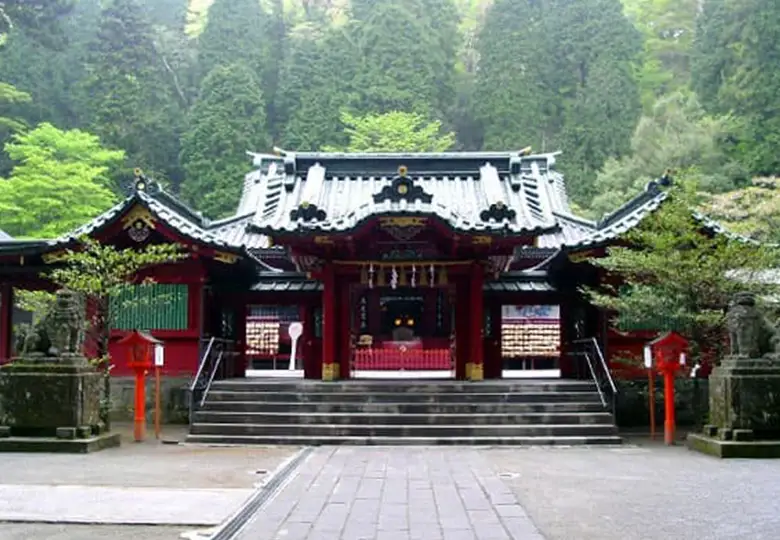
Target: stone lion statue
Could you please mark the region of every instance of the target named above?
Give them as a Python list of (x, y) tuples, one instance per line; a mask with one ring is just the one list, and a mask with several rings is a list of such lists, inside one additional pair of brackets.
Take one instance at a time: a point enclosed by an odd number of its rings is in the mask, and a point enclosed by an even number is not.
[(57, 291), (55, 299), (50, 309), (43, 318), (29, 328), (23, 340), (22, 356), (29, 357), (54, 357), (80, 355), (82, 351), (85, 323), (85, 305), (82, 297), (78, 294), (65, 289)]
[(780, 335), (777, 330), (757, 307), (755, 295), (748, 292), (740, 292), (735, 295), (730, 303), (726, 316), (726, 324), (729, 336), (731, 355), (752, 358), (759, 358), (769, 353), (777, 352), (780, 341)]

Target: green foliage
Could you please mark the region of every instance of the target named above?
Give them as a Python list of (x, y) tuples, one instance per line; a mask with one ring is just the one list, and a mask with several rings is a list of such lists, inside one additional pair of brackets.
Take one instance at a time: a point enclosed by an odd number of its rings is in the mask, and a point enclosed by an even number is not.
[[(692, 209), (697, 202), (695, 183), (685, 182), (670, 189), (669, 197), (660, 209), (623, 237), (626, 246), (608, 248), (608, 256), (591, 262), (617, 278), (619, 283), (604, 285), (603, 289), (585, 291), (595, 304), (617, 312), (616, 325), (682, 331), (701, 348), (711, 339), (722, 335), (726, 305), (735, 293), (745, 289), (766, 292), (768, 286), (755, 279), (758, 272), (777, 264), (777, 253), (771, 249), (730, 239), (724, 234), (705, 234), (700, 223), (694, 219)], [(657, 327), (660, 313), (671, 327)], [(739, 271), (746, 280), (733, 279), (733, 271)]]
[(684, 171), (688, 179), (696, 182), (700, 189), (707, 192), (718, 193), (733, 189), (746, 181), (746, 171), (721, 150), (720, 141), (727, 136), (732, 126), (728, 117), (714, 118), (706, 114), (694, 95), (689, 92), (680, 91), (663, 97), (657, 101), (651, 111), (640, 120), (631, 140), (631, 154), (619, 159), (609, 158), (595, 180), (596, 195), (589, 206), (595, 218), (610, 212), (642, 191), (648, 182), (659, 177), (668, 169)]
[(353, 93), (350, 105), (354, 112), (361, 114), (407, 111), (420, 113), (432, 117), (441, 117), (449, 111), (454, 95), (457, 27), (460, 20), (452, 0), (395, 0), (391, 2), (375, 2), (371, 0), (352, 1), (352, 8), (355, 18), (347, 28), (347, 37), (354, 46), (352, 56), (357, 65), (353, 70)]
[(451, 149), (455, 141), (455, 135), (451, 133), (442, 133), (441, 122), (437, 121), (429, 122), (422, 115), (413, 113), (395, 112), (378, 115), (368, 115), (361, 117), (354, 116), (347, 112), (343, 112), (341, 121), (346, 127), (345, 131), (349, 138), (346, 148), (326, 148), (326, 151), (371, 152), (441, 152)]
[(215, 68), (204, 81), (200, 95), (189, 115), (187, 129), (183, 137), (181, 159), (188, 179), (182, 188), (182, 194), (190, 202), (209, 216), (218, 217), (232, 212), (238, 203), (242, 186), (241, 178), (248, 172), (249, 164), (245, 151), (250, 150), (268, 150), (271, 145), (266, 128), (265, 102), (262, 95), (260, 82), (249, 67), (239, 63)]
[(13, 236), (53, 237), (75, 229), (110, 207), (116, 200), (112, 191), (109, 173), (112, 167), (118, 166), (124, 158), (123, 151), (109, 150), (102, 147), (97, 137), (79, 130), (63, 131), (49, 124), (42, 124), (26, 134), (16, 136), (6, 147), (9, 157), (17, 163), (7, 181), (0, 181), (0, 226)]
[(7, 115), (7, 111), (20, 104), (29, 103), (32, 97), (27, 93), (22, 91), (7, 83), (0, 82), (0, 141), (4, 140), (10, 133), (23, 131), (27, 126), (23, 120)]
[(1, 0), (0, 5), (0, 45), (2, 45), (7, 34), (14, 28), (22, 28), (27, 30), (39, 40), (49, 46), (62, 45), (61, 38), (63, 37), (57, 24), (58, 19), (68, 13), (73, 8), (74, 0)]
[(484, 146), (489, 149), (520, 148), (531, 145), (538, 150), (564, 150), (561, 162), (572, 196), (579, 201), (589, 200), (593, 190), (592, 176), (609, 157), (620, 157), (625, 153), (641, 109), (637, 84), (634, 79), (633, 66), (641, 50), (641, 36), (623, 14), (619, 0), (598, 0), (591, 2), (572, 2), (568, 0), (525, 0), (520, 7), (516, 0), (497, 0), (491, 8), (479, 37), (477, 49), (481, 57), (477, 80), (478, 117), (485, 129)]
[(708, 195), (703, 207), (706, 212), (725, 226), (734, 231), (756, 239), (760, 241), (780, 244), (780, 179), (775, 177), (753, 179), (749, 186), (727, 193)]
[(16, 308), (26, 311), (32, 314), (32, 323), (36, 324), (47, 314), (55, 299), (55, 295), (47, 291), (15, 289), (14, 294), (14, 303)]
[(180, 104), (175, 95), (175, 90), (156, 47), (153, 27), (136, 0), (114, 0), (101, 12), (97, 36), (91, 47), (87, 61), (87, 75), (83, 85), (84, 97), (89, 100), (89, 127), (107, 143), (126, 151), (133, 167), (137, 166), (154, 174), (176, 180), (178, 176), (178, 163), (172, 158), (178, 154), (178, 134), (182, 120)]
[[(80, 249), (68, 249), (62, 260), (63, 266), (55, 269), (44, 276), (62, 288), (81, 294), (93, 307), (89, 331), (98, 347), (98, 357), (107, 359), (110, 328), (108, 326), (110, 298), (120, 298), (134, 287), (134, 282), (141, 271), (153, 266), (175, 262), (187, 256), (177, 244), (149, 245), (140, 250), (129, 249), (118, 249), (110, 245), (105, 245), (87, 237), (79, 238)], [(144, 280), (148, 286), (153, 280)]]
[(644, 36), (644, 50), (638, 73), (638, 80), (645, 109), (650, 110), (656, 100), (664, 95), (686, 88), (690, 81), (690, 65), (697, 15), (702, 0), (622, 0), (626, 14)]
[(778, 59), (780, 55), (780, 4), (773, 0), (708, 0), (704, 5), (694, 49), (693, 84), (708, 109), (718, 114), (731, 113), (738, 123), (738, 129), (726, 148), (756, 175), (774, 175), (780, 168), (777, 146), (780, 139), (780, 83)]
[(345, 40), (344, 32), (340, 29), (322, 30), (316, 22), (307, 22), (297, 25), (288, 37), (285, 60), (280, 71), (280, 84), (275, 111), (281, 130), (280, 138), (281, 146), (302, 151), (316, 151), (325, 146), (340, 146), (346, 143), (346, 138), (340, 130), (334, 128), (340, 121), (339, 111), (350, 102), (348, 84), (352, 77), (352, 61), (350, 44)]

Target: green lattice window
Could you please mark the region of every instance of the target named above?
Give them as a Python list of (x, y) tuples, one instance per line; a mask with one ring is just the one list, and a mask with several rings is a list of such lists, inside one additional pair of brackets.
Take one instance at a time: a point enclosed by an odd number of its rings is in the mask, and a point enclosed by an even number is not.
[(125, 291), (111, 302), (111, 314), (112, 328), (119, 330), (186, 330), (188, 326), (188, 286), (176, 284), (154, 284), (135, 286)]

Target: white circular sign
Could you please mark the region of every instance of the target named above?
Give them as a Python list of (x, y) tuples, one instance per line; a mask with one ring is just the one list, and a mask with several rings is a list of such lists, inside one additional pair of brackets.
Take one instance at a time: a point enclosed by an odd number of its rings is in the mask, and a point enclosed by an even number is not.
[(302, 323), (298, 322), (294, 322), (289, 325), (288, 330), (289, 335), (292, 340), (296, 340), (301, 337), (303, 331), (303, 327)]

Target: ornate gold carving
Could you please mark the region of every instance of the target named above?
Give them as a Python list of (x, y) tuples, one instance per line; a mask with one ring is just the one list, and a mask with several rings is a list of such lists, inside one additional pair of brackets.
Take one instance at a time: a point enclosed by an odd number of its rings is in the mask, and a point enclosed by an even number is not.
[(51, 264), (63, 260), (67, 254), (66, 250), (58, 250), (58, 251), (47, 253), (42, 255), (42, 259), (45, 264)]
[(136, 222), (141, 222), (151, 229), (156, 229), (156, 219), (149, 210), (139, 205), (135, 205), (122, 219), (123, 229), (127, 230), (131, 227), (133, 227)]
[(234, 254), (223, 252), (217, 251), (214, 255), (214, 260), (228, 264), (234, 264), (239, 260), (239, 256)]
[(330, 364), (323, 364), (322, 369), (322, 381), (332, 381), (338, 379), (339, 367), (339, 363), (332, 363)]
[(427, 218), (423, 217), (408, 217), (380, 217), (380, 225), (383, 227), (424, 227), (427, 223)]
[(398, 175), (401, 177), (406, 177), (407, 173), (408, 175), (408, 170), (407, 166), (403, 165), (400, 165), (398, 169)]
[(334, 244), (334, 240), (329, 236), (323, 236), (315, 236), (314, 239), (315, 244), (322, 245), (330, 245)]
[(475, 381), (480, 381), (484, 380), (484, 365), (481, 363), (473, 363), (472, 366), (470, 376), (470, 380)]
[(481, 236), (476, 236), (472, 237), (472, 240), (473, 244), (478, 245), (490, 245), (492, 242), (492, 237), (483, 235)]

